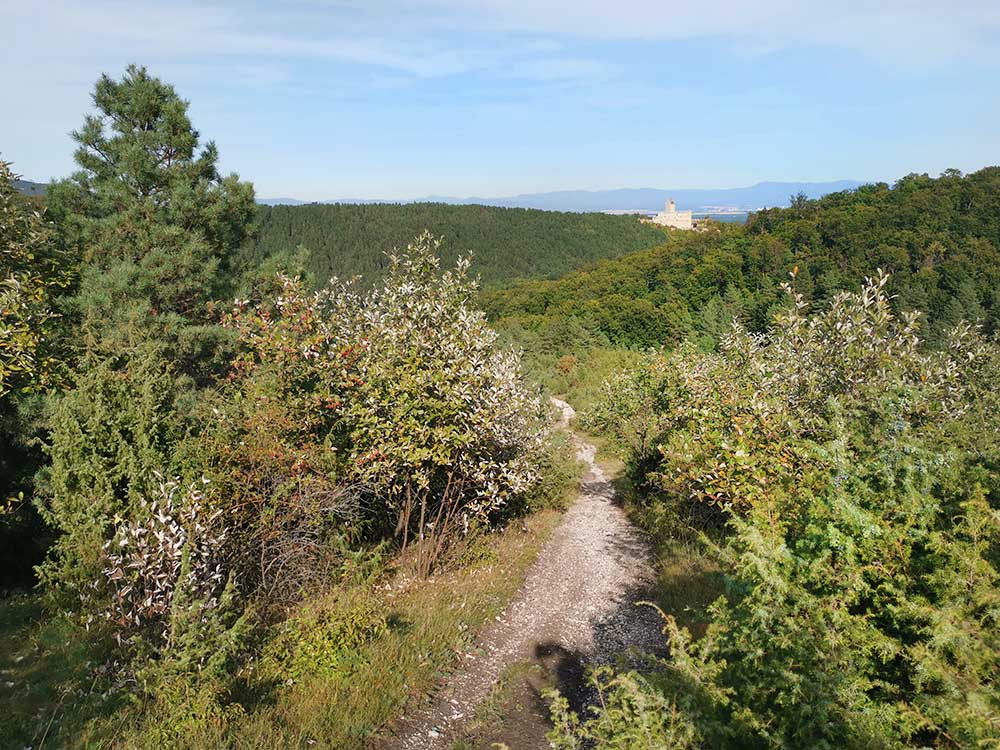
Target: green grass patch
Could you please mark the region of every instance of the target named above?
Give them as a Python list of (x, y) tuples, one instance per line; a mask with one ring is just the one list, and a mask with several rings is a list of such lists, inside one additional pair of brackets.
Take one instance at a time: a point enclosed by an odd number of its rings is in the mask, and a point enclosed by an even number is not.
[(716, 561), (706, 555), (697, 543), (675, 538), (658, 546), (656, 553), (656, 576), (655, 603), (666, 613), (674, 616), (680, 626), (687, 627), (696, 638), (703, 634), (709, 622), (707, 607), (725, 592), (722, 573)]
[(281, 692), (276, 704), (259, 712), (238, 732), (236, 746), (258, 748), (291, 747), (311, 747), (310, 740), (324, 746), (349, 749), (365, 747), (365, 740), (404, 710), (409, 700), (419, 700), (453, 667), (457, 655), (470, 646), (477, 628), (500, 613), (520, 586), (527, 569), (560, 516), (554, 511), (541, 511), (488, 541), (495, 554), (483, 555), (483, 562), (424, 582), (411, 582), (376, 594), (388, 613), (386, 634), (362, 648), (355, 669), (332, 677), (321, 675), (303, 678)]
[(0, 747), (58, 747), (66, 736), (85, 736), (90, 718), (110, 720), (129, 700), (127, 692), (108, 692), (108, 679), (101, 667), (110, 657), (109, 644), (66, 617), (45, 617), (39, 596), (31, 594), (16, 594), (0, 602)]
[(724, 593), (724, 578), (718, 562), (711, 556), (698, 532), (683, 523), (670, 509), (668, 505), (646, 503), (631, 481), (622, 473), (615, 478), (616, 490), (624, 500), (626, 511), (634, 522), (646, 531), (653, 546), (656, 579), (653, 601), (664, 613), (672, 615), (681, 626), (688, 628), (695, 638), (702, 636), (709, 621), (707, 610), (710, 604)]
[(466, 564), (422, 582), (390, 574), (375, 581), (338, 588), (303, 605), (279, 630), (271, 633), (260, 658), (245, 668), (229, 691), (221, 691), (221, 708), (208, 710), (190, 682), (163, 684), (146, 700), (132, 700), (128, 687), (113, 690), (99, 669), (113, 653), (93, 635), (64, 617), (45, 617), (36, 596), (17, 596), (0, 604), (0, 747), (131, 748), (304, 748), (325, 747), (346, 750), (365, 748), (376, 732), (404, 711), (409, 701), (422, 699), (455, 664), (456, 655), (471, 645), (477, 628), (500, 613), (523, 582), (524, 574), (559, 519), (559, 511), (545, 509), (477, 541), (480, 553), (466, 555)]

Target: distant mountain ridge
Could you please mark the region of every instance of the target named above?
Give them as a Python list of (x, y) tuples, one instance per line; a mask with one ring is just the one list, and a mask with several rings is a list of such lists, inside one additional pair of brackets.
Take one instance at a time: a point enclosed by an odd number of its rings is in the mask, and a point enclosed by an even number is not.
[[(305, 201), (293, 198), (283, 197), (279, 197), (277, 198), (258, 198), (256, 202), (260, 205), (267, 205), (271, 206), (280, 205), (288, 205), (290, 206), (307, 205), (313, 202)], [(329, 202), (321, 202), (325, 204)]]
[[(717, 211), (745, 212), (767, 207), (782, 207), (788, 205), (790, 196), (803, 193), (810, 198), (818, 198), (830, 193), (854, 189), (866, 183), (858, 180), (839, 180), (823, 182), (762, 182), (746, 187), (714, 189), (697, 189), (625, 188), (599, 191), (569, 190), (538, 193), (527, 193), (504, 197), (460, 197), (434, 195), (408, 200), (354, 199), (335, 199), (316, 203), (337, 204), (420, 203), (429, 202), (455, 205), (472, 204), (517, 208), (530, 208), (555, 211), (615, 211), (632, 210), (653, 211), (660, 210), (669, 198), (675, 200), (679, 209), (706, 213)], [(269, 205), (300, 205), (309, 202), (291, 198), (262, 198), (259, 203)]]
[(48, 186), (46, 183), (39, 183), (27, 180), (19, 179), (15, 179), (13, 182), (14, 189), (23, 194), (35, 197), (46, 195)]
[[(839, 180), (823, 182), (762, 182), (746, 187), (711, 189), (695, 189), (627, 188), (594, 191), (570, 190), (521, 194), (503, 197), (463, 197), (433, 195), (407, 200), (369, 199), (346, 198), (323, 201), (307, 201), (289, 197), (261, 198), (256, 201), (262, 205), (306, 205), (312, 203), (353, 205), (386, 204), (439, 203), (453, 205), (475, 204), (501, 207), (580, 212), (605, 211), (659, 211), (668, 199), (674, 199), (681, 210), (691, 209), (697, 213), (730, 212), (745, 212), (767, 207), (783, 207), (788, 205), (790, 196), (803, 193), (810, 198), (819, 198), (830, 193), (854, 189), (866, 183), (858, 180)], [(21, 179), (14, 182), (15, 189), (30, 196), (45, 196), (48, 184)]]

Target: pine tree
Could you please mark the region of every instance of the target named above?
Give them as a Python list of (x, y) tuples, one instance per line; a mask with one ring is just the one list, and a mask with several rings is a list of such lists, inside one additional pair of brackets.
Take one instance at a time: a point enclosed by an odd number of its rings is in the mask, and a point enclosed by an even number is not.
[(119, 82), (102, 75), (92, 97), (98, 113), (86, 116), (82, 128), (72, 134), (78, 145), (74, 158), (80, 168), (71, 178), (52, 185), (49, 210), (62, 228), (62, 241), (80, 255), (82, 277), (72, 305), (83, 327), (85, 345), (113, 351), (135, 343), (135, 336), (161, 335), (176, 344), (188, 326), (206, 323), (206, 303), (228, 291), (230, 261), (239, 246), (248, 236), (254, 211), (254, 189), (235, 174), (222, 178), (217, 169), (218, 151), (211, 141), (199, 150), (200, 135), (187, 116), (188, 105), (172, 88), (133, 64)]
[(142, 515), (140, 499), (156, 475), (185, 471), (176, 458), (181, 441), (196, 428), (193, 416), (204, 388), (229, 367), (231, 333), (214, 322), (209, 302), (227, 295), (235, 281), (228, 266), (249, 233), (254, 209), (253, 187), (234, 175), (222, 178), (217, 171), (218, 149), (210, 142), (199, 150), (199, 135), (187, 116), (188, 105), (170, 86), (149, 75), (145, 68), (130, 66), (119, 82), (102, 75), (92, 96), (97, 110), (73, 136), (79, 145), (74, 156), (80, 170), (50, 190), (50, 211), (60, 227), (60, 242), (80, 259), (79, 283), (65, 305), (74, 323), (75, 366), (69, 390), (51, 399), (49, 414), (51, 466), (40, 475), (43, 490), (37, 504), (44, 519), (60, 533), (52, 559), (41, 569), (42, 579), (61, 585), (82, 586), (93, 580), (99, 568), (97, 545), (114, 518)]

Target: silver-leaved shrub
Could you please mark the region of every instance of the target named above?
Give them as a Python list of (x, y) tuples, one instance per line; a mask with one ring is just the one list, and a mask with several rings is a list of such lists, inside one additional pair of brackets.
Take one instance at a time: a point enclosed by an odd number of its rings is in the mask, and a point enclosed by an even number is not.
[(167, 638), (166, 627), (177, 590), (182, 588), (206, 610), (215, 607), (226, 580), (222, 567), (222, 553), (226, 540), (226, 529), (219, 524), (220, 511), (208, 512), (202, 490), (196, 483), (182, 489), (177, 481), (159, 478), (158, 492), (154, 499), (141, 501), (141, 513), (137, 518), (120, 521), (113, 536), (104, 546), (105, 576), (113, 592), (105, 616), (116, 626), (119, 639), (125, 633), (152, 629), (155, 640)]
[(344, 321), (350, 339), (365, 342), (358, 368), (359, 384), (345, 412), (351, 426), (356, 470), (382, 494), (400, 532), (424, 537), (434, 524), (488, 522), (501, 514), (511, 499), (528, 491), (537, 479), (537, 463), (546, 433), (539, 400), (522, 381), (519, 354), (499, 348), (498, 337), (471, 301), (476, 287), (468, 278), (469, 259), (461, 259), (454, 269), (440, 274), (436, 240), (424, 233), (404, 254), (390, 256), (388, 278), (361, 301), (356, 315)]
[[(181, 442), (171, 461), (196, 481), (183, 492), (179, 483), (156, 481), (157, 492), (144, 491), (125, 509), (109, 500), (88, 523), (92, 539), (104, 534), (100, 587), (110, 601), (106, 612), (120, 639), (144, 640), (168, 655), (178, 632), (191, 633), (191, 623), (206, 621), (222, 600), (247, 604), (266, 619), (279, 618), (304, 596), (335, 584), (349, 558), (367, 548), (381, 550), (387, 542), (396, 543), (416, 574), (425, 576), (452, 554), (471, 529), (493, 526), (532, 502), (547, 448), (548, 420), (537, 396), (522, 380), (518, 353), (504, 350), (473, 301), (476, 288), (464, 259), (452, 270), (439, 269), (438, 242), (425, 233), (404, 251), (390, 256), (388, 274), (370, 290), (334, 279), (316, 292), (298, 277), (279, 274), (252, 299), (238, 299), (221, 323), (235, 334), (237, 352), (226, 378), (195, 407), (197, 427)], [(78, 504), (73, 511), (83, 518), (88, 511)]]
[(242, 348), (230, 390), (215, 410), (214, 424), (199, 449), (211, 457), (213, 486), (228, 499), (240, 540), (238, 547), (257, 568), (251, 576), (266, 587), (288, 591), (320, 571), (336, 565), (329, 555), (331, 538), (396, 538), (423, 576), (471, 526), (499, 521), (537, 484), (539, 464), (546, 446), (547, 424), (540, 401), (521, 379), (519, 354), (500, 348), (497, 335), (473, 304), (476, 285), (468, 276), (469, 261), (461, 260), (453, 270), (440, 271), (437, 240), (425, 233), (401, 253), (390, 255), (387, 275), (370, 290), (334, 279), (315, 293), (298, 277), (277, 276), (273, 290), (255, 300), (239, 299), (224, 323), (238, 333)]
[(825, 309), (811, 314), (797, 295), (765, 336), (734, 328), (717, 353), (702, 354), (687, 346), (657, 358), (610, 384), (601, 420), (622, 427), (618, 438), (632, 446), (632, 469), (645, 483), (649, 495), (640, 513), (655, 534), (676, 533), (693, 521), (712, 532), (703, 538), (725, 575), (724, 593), (710, 608), (708, 629), (697, 639), (667, 616), (668, 658), (655, 659), (651, 676), (595, 675), (606, 700), (594, 715), (579, 720), (556, 703), (555, 747), (868, 748), (989, 748), (1000, 734), (1000, 483), (998, 477), (1000, 351), (966, 324), (953, 331), (945, 349), (929, 350), (920, 340), (918, 316), (892, 314), (882, 274), (854, 294), (839, 294)]

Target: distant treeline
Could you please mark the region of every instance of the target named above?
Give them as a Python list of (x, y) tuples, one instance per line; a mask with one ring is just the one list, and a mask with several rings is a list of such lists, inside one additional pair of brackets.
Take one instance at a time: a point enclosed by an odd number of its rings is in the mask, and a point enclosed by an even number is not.
[(640, 348), (674, 343), (692, 335), (711, 348), (736, 316), (754, 331), (768, 327), (776, 306), (784, 303), (779, 285), (795, 273), (795, 286), (815, 307), (826, 303), (840, 290), (857, 290), (862, 280), (880, 268), (891, 274), (889, 289), (896, 309), (925, 311), (924, 335), (932, 343), (940, 343), (943, 333), (962, 319), (979, 322), (990, 333), (1000, 328), (1000, 167), (990, 167), (966, 176), (952, 170), (935, 179), (924, 175), (908, 175), (891, 187), (883, 183), (831, 195), (818, 200), (794, 199), (790, 208), (765, 210), (752, 215), (746, 226), (720, 225), (706, 233), (674, 233), (660, 246), (582, 268), (556, 281), (531, 281), (483, 294), (483, 304), (491, 317), (528, 332), (541, 330), (556, 320), (573, 316), (617, 346)]
[(265, 258), (293, 251), (301, 245), (311, 251), (306, 264), (320, 282), (333, 275), (343, 278), (361, 274), (372, 280), (387, 266), (386, 250), (404, 246), (426, 229), (445, 240), (441, 249), (444, 264), (452, 264), (459, 254), (473, 253), (474, 271), (480, 275), (484, 286), (495, 287), (523, 279), (556, 278), (584, 264), (650, 247), (663, 242), (663, 231), (631, 216), (613, 216), (595, 213), (574, 213), (469, 205), (419, 203), (403, 204), (264, 206), (258, 207), (258, 237), (244, 249), (247, 262), (255, 264)]

